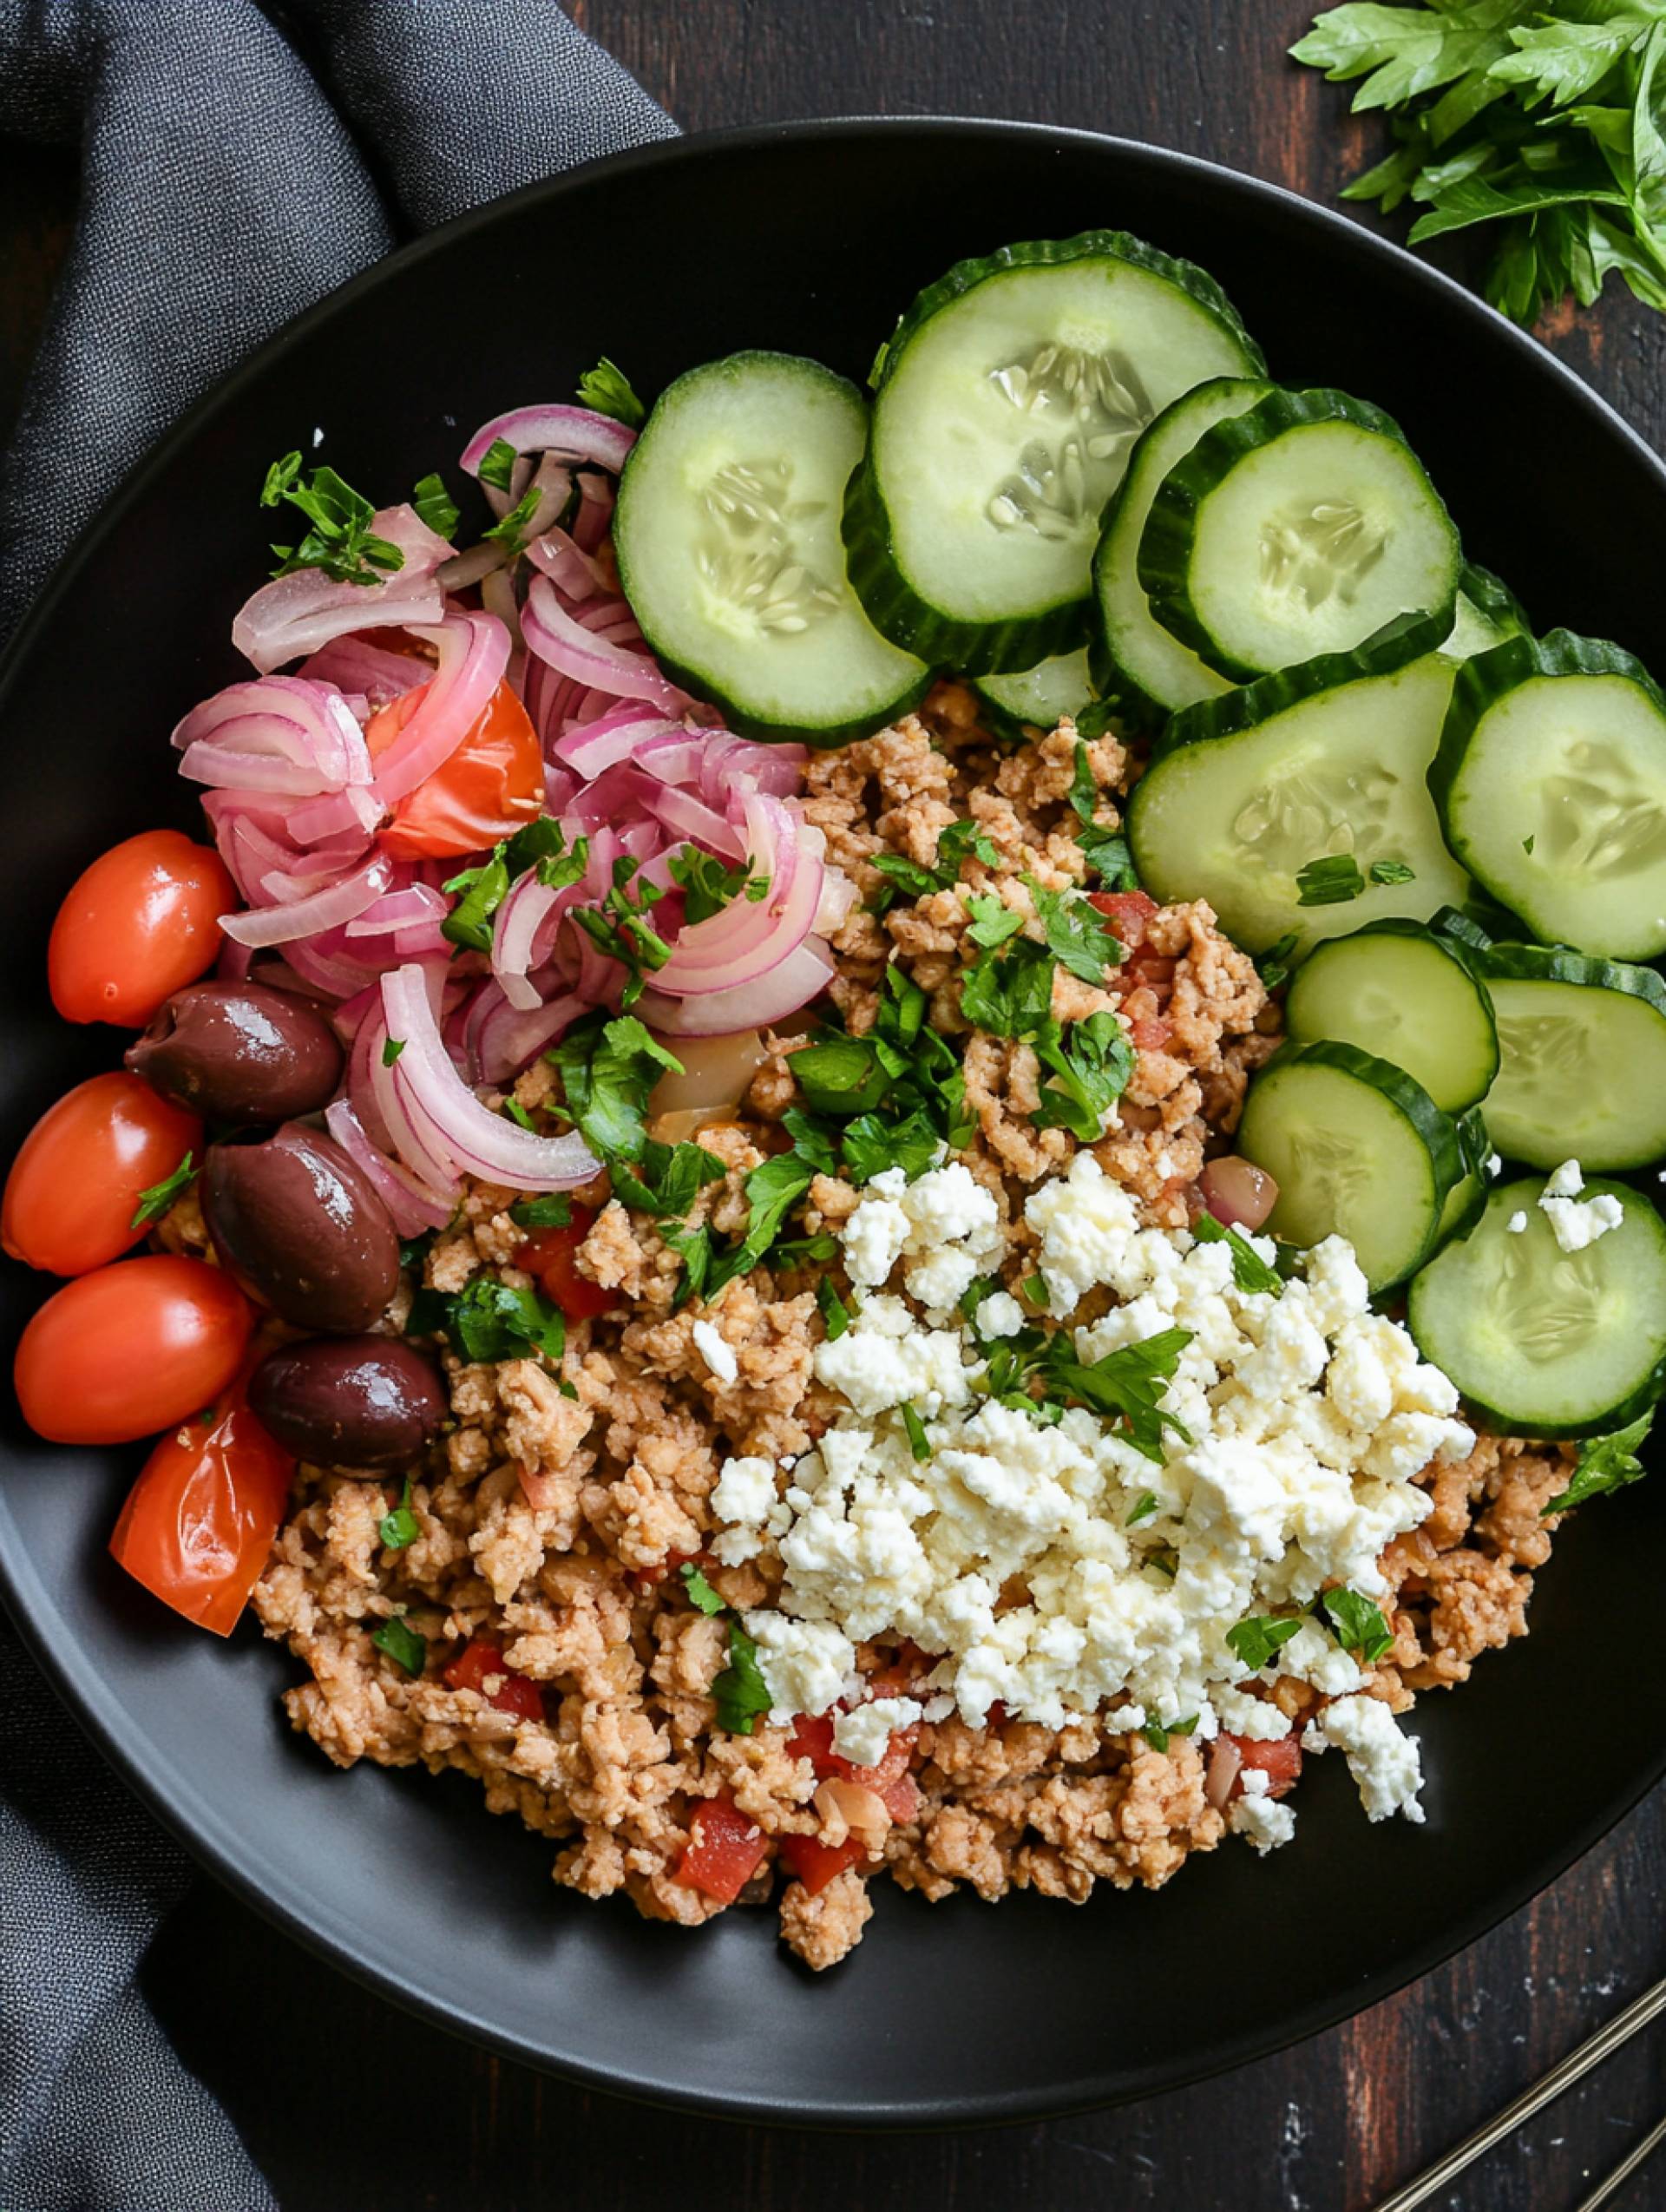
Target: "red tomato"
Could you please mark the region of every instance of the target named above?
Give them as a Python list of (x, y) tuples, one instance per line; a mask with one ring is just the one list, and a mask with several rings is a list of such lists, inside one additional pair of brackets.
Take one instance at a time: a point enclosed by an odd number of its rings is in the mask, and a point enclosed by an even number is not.
[(777, 1839), (777, 1851), (789, 1870), (811, 1896), (819, 1894), (837, 1874), (859, 1863), (867, 1855), (864, 1845), (853, 1835), (836, 1848), (826, 1845), (813, 1836), (788, 1834)]
[(1269, 1795), (1276, 1799), (1289, 1793), (1297, 1783), (1302, 1765), (1302, 1751), (1295, 1734), (1276, 1741), (1256, 1741), (1223, 1733), (1221, 1740), (1232, 1743), (1239, 1751), (1241, 1764), (1229, 1793), (1229, 1801), (1243, 1795), (1243, 1773), (1253, 1770), (1265, 1773), (1269, 1780)]
[(32, 1316), (17, 1347), (13, 1380), (25, 1420), (38, 1434), (58, 1442), (99, 1444), (134, 1441), (181, 1423), (225, 1392), (239, 1371), (253, 1323), (249, 1302), (224, 1272), (198, 1259), (168, 1254), (143, 1256), (101, 1268), (63, 1286)]
[[(528, 1720), (543, 1720), (544, 1711), (541, 1690), (536, 1681), (508, 1669), (500, 1649), (487, 1641), (475, 1638), (443, 1671), (443, 1680), (454, 1690), (469, 1690), (486, 1696), (489, 1703), (495, 1710)], [(487, 1682), (495, 1678), (499, 1685), (495, 1690), (487, 1691)]]
[[(507, 682), (501, 682), (487, 706), (451, 757), (396, 806), (391, 821), (379, 832), (384, 850), (398, 857), (456, 857), (488, 848), (541, 814), (545, 801), (544, 765), (538, 738), (521, 703)], [(384, 752), (409, 722), (430, 688), (425, 683), (402, 695), (371, 717), (364, 734), (373, 758)]]
[(286, 1506), (294, 1462), (248, 1411), (239, 1388), (216, 1404), (207, 1422), (189, 1422), (159, 1440), (123, 1507), (108, 1546), (115, 1559), (148, 1589), (183, 1617), (224, 1637), (233, 1628), (265, 1565)]
[(762, 1830), (728, 1798), (704, 1799), (692, 1811), (691, 1841), (685, 1848), (672, 1878), (683, 1885), (694, 1887), (723, 1904), (732, 1904), (764, 1857), (766, 1844)]
[(1125, 948), (1131, 949), (1142, 942), (1149, 920), (1158, 911), (1158, 903), (1142, 889), (1127, 892), (1097, 892), (1089, 894), (1088, 903), (1110, 921), (1114, 930)]
[[(908, 1768), (918, 1734), (918, 1725), (894, 1731), (881, 1762), (872, 1767), (858, 1767), (832, 1749), (836, 1713), (816, 1716), (797, 1716), (786, 1749), (790, 1756), (809, 1758), (817, 1776), (846, 1778), (872, 1789), (885, 1800), (895, 1818), (910, 1819), (917, 1807), (917, 1795), (908, 1777)], [(891, 1802), (893, 1793), (905, 1809), (900, 1812)], [(900, 1782), (908, 1782), (906, 1791), (895, 1789)]]
[(515, 1252), (515, 1265), (536, 1277), (545, 1294), (555, 1303), (568, 1320), (593, 1319), (612, 1309), (619, 1302), (618, 1295), (578, 1272), (575, 1263), (577, 1253), (596, 1218), (593, 1210), (574, 1201), (568, 1225), (536, 1230)]
[(137, 1028), (145, 1027), (168, 997), (202, 975), (218, 955), (222, 936), (218, 917), (240, 904), (235, 887), (218, 854), (172, 830), (137, 835), (114, 847), (90, 865), (71, 887), (53, 924), (48, 955), (49, 988), (54, 1004), (63, 1017), (78, 1024), (99, 1021)]
[(202, 1123), (195, 1115), (161, 1098), (136, 1074), (115, 1071), (94, 1077), (67, 1093), (37, 1121), (17, 1153), (6, 1180), (0, 1218), (0, 1243), (11, 1257), (49, 1273), (75, 1277), (112, 1261), (147, 1234), (131, 1224), (143, 1192), (168, 1179), (186, 1155), (202, 1145)]

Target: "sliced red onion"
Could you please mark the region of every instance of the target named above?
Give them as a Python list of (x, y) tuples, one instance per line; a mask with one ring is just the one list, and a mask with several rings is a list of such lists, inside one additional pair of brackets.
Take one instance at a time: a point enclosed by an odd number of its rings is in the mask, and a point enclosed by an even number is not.
[(346, 926), (348, 938), (378, 934), (441, 918), (449, 911), (448, 903), (440, 893), (423, 883), (413, 883), (389, 889), (374, 904)]
[(529, 980), (529, 969), (535, 964), (535, 948), (542, 926), (561, 904), (561, 892), (541, 883), (535, 870), (528, 870), (511, 888), (500, 906), (495, 920), (492, 959), (494, 974), (510, 1006), (525, 1012), (541, 1005), (541, 994)]
[(507, 667), (511, 641), (503, 625), (489, 614), (469, 614), (449, 616), (424, 634), (439, 648), (438, 669), (407, 725), (375, 765), (375, 784), (381, 799), (390, 806), (408, 795), (452, 756), (486, 708)]
[(380, 824), (385, 810), (370, 786), (355, 784), (318, 799), (307, 801), (292, 808), (285, 822), (289, 834), (304, 844), (344, 834), (369, 835)]
[(632, 1010), (649, 1027), (668, 1035), (714, 1035), (733, 1030), (769, 1026), (806, 1006), (826, 988), (834, 970), (833, 959), (823, 942), (810, 936), (755, 982), (679, 999), (649, 987)]
[(424, 657), (393, 651), (365, 638), (349, 633), (335, 640), (304, 662), (296, 673), (298, 679), (332, 684), (345, 694), (362, 693), (371, 709), (377, 710), (433, 675), (433, 665)]
[(554, 1044), (572, 1022), (591, 1009), (590, 1003), (574, 993), (559, 993), (547, 1002), (524, 1013), (515, 1009), (501, 994), (480, 1021), (476, 1052), (480, 1080), (497, 1085), (511, 1081), (541, 1053)]
[(456, 1169), (512, 1188), (541, 1191), (577, 1186), (598, 1172), (598, 1163), (575, 1132), (553, 1138), (540, 1137), (491, 1111), (466, 1086), (447, 1053), (423, 970), (412, 964), (382, 978), (383, 1006), (390, 1035), (403, 1045), (390, 1070), (396, 1096), (425, 1144), (447, 1152)]
[(250, 947), (265, 948), (332, 929), (353, 920), (383, 895), (392, 879), (392, 862), (378, 854), (347, 876), (290, 903), (220, 916), (220, 924), (226, 935)]
[[(673, 835), (697, 844), (728, 861), (738, 862), (744, 857), (745, 850), (742, 836), (722, 817), (691, 793), (674, 785), (656, 785), (643, 794), (641, 804)], [(856, 893), (854, 884), (849, 887), (853, 899)]]
[(638, 758), (648, 745), (679, 731), (680, 727), (646, 710), (634, 699), (617, 706), (597, 720), (558, 739), (549, 752), (550, 761), (572, 769), (580, 778), (592, 779), (618, 760)]
[(342, 693), (331, 686), (281, 676), (227, 686), (186, 716), (173, 732), (173, 745), (182, 752), (181, 771), (192, 779), (219, 787), (309, 798), (370, 781), (371, 763), (361, 730)]
[(1278, 1185), (1269, 1172), (1242, 1157), (1228, 1154), (1208, 1163), (1199, 1178), (1199, 1191), (1210, 1213), (1225, 1226), (1259, 1231), (1272, 1211), (1278, 1198)]
[(616, 595), (618, 587), (594, 556), (580, 547), (573, 537), (561, 528), (552, 528), (531, 540), (525, 548), (528, 560), (569, 600), (584, 601), (597, 594)]
[(594, 689), (650, 701), (669, 712), (679, 712), (686, 697), (667, 680), (648, 656), (630, 653), (598, 639), (563, 609), (550, 580), (541, 574), (533, 578), (521, 614), (522, 630), (529, 650), (561, 673)]
[(480, 464), (493, 444), (501, 440), (520, 454), (553, 454), (572, 461), (588, 462), (617, 474), (635, 441), (636, 433), (612, 418), (569, 404), (518, 408), (499, 415), (481, 426), (460, 455), (460, 465), (470, 475), (477, 476)]
[(371, 1141), (350, 1104), (338, 1099), (325, 1108), (325, 1119), (329, 1133), (364, 1173), (384, 1201), (401, 1237), (416, 1237), (425, 1231), (443, 1229), (449, 1222), (456, 1201), (422, 1189), (408, 1172), (387, 1158)]
[(746, 794), (744, 816), (755, 865), (770, 878), (770, 890), (760, 902), (737, 896), (717, 915), (680, 932), (669, 962), (653, 975), (655, 992), (678, 997), (718, 994), (764, 981), (809, 936), (820, 903), (824, 876), (821, 831), (798, 824), (780, 801), (762, 793)]
[(443, 613), (442, 589), (433, 573), (455, 548), (427, 527), (407, 503), (377, 511), (371, 523), (373, 533), (395, 545), (403, 556), (403, 565), (374, 585), (337, 582), (315, 568), (299, 569), (266, 584), (245, 603), (233, 623), (232, 643), (263, 674), (320, 648), (347, 632), (380, 627), (436, 623)]
[(1217, 1736), (1210, 1750), (1204, 1792), (1208, 1802), (1217, 1811), (1223, 1811), (1243, 1763), (1240, 1746), (1227, 1735)]

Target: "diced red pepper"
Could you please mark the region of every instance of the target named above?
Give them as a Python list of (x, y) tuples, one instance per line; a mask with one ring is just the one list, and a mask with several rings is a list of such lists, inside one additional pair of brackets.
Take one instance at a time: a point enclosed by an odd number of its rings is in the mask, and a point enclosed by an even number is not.
[(724, 1905), (731, 1904), (750, 1881), (764, 1856), (766, 1844), (763, 1831), (728, 1798), (703, 1800), (692, 1811), (691, 1836), (672, 1876), (680, 1884), (698, 1889)]
[[(443, 1680), (453, 1690), (469, 1690), (485, 1696), (493, 1709), (528, 1720), (541, 1720), (544, 1716), (542, 1691), (536, 1681), (508, 1669), (500, 1649), (484, 1639), (472, 1640), (443, 1671)], [(499, 1686), (488, 1691), (488, 1681), (495, 1679)]]
[(1138, 1050), (1160, 1050), (1167, 1045), (1173, 1034), (1173, 1023), (1166, 1017), (1157, 1016), (1132, 1021), (1130, 1025), (1131, 1041)]
[(777, 1839), (778, 1854), (790, 1872), (811, 1896), (819, 1894), (837, 1874), (859, 1863), (867, 1854), (863, 1843), (853, 1834), (838, 1846), (828, 1846), (811, 1835), (787, 1835)]
[[(857, 1767), (832, 1749), (836, 1713), (820, 1716), (797, 1716), (787, 1747), (790, 1756), (809, 1759), (817, 1776), (845, 1778), (870, 1788), (883, 1799), (889, 1788), (905, 1777), (918, 1735), (918, 1724), (893, 1732), (882, 1760), (871, 1767)], [(908, 1814), (893, 1817), (911, 1817), (917, 1800), (909, 1800)]]
[(1123, 892), (1097, 892), (1089, 894), (1089, 903), (1109, 920), (1125, 950), (1131, 951), (1143, 943), (1147, 924), (1158, 909), (1157, 902), (1143, 890)]
[(1269, 1787), (1266, 1794), (1274, 1798), (1282, 1797), (1295, 1787), (1302, 1767), (1302, 1751), (1295, 1733), (1275, 1741), (1258, 1741), (1223, 1733), (1222, 1740), (1232, 1743), (1239, 1752), (1241, 1765), (1228, 1794), (1229, 1802), (1243, 1795), (1243, 1776), (1250, 1770), (1267, 1774)]
[(596, 1318), (619, 1304), (619, 1295), (577, 1271), (576, 1256), (596, 1218), (593, 1210), (574, 1201), (571, 1205), (568, 1224), (535, 1230), (515, 1251), (515, 1265), (533, 1275), (569, 1321)]

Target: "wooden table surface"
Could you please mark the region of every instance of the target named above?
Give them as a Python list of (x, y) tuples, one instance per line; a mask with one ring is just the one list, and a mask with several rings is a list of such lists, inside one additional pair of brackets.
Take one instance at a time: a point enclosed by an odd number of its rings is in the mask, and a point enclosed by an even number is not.
[[(227, 2104), (289, 2212), (524, 2212), (559, 2203), (578, 2212), (640, 2212), (669, 2204), (811, 2212), (1161, 2207), (1164, 2212), (1361, 2212), (1512, 2095), (1666, 1968), (1666, 1795), (1658, 1793), (1539, 1900), (1449, 1965), (1338, 2031), (1210, 2084), (1117, 2111), (1003, 2130), (882, 2139), (742, 2129), (622, 2105), (497, 2060), (403, 2016), (314, 1960), (205, 1881), (161, 1936), (145, 1972), (147, 1992), (178, 2045)], [(1375, 135), (1347, 116), (1345, 94), (1282, 58), (1310, 11), (1288, 0), (578, 0), (570, 11), (692, 130), (749, 121), (848, 113), (1001, 115), (1094, 128), (1178, 147), (1329, 200)], [(1666, 2107), (1659, 2036), (1635, 2045), (1441, 2201), (1453, 2212), (1555, 2212), (1573, 2206)], [(74, 215), (75, 167), (69, 153), (0, 141), (0, 427), (9, 417)], [(1666, 324), (1620, 295), (1541, 334), (1659, 446), (1666, 446)], [(1624, 2212), (1666, 2205), (1666, 2156), (1623, 2199)], [(1524, 1716), (1524, 1756), (1538, 1751)]]

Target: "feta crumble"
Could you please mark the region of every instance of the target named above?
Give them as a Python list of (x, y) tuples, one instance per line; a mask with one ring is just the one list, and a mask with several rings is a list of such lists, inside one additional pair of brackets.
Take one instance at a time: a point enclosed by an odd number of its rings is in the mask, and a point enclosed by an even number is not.
[(712, 1323), (703, 1319), (693, 1322), (691, 1333), (692, 1340), (712, 1373), (722, 1382), (731, 1383), (738, 1379), (738, 1366), (736, 1353)]
[(1361, 1693), (1335, 1700), (1303, 1734), (1303, 1749), (1317, 1752), (1334, 1745), (1343, 1751), (1369, 1819), (1375, 1823), (1397, 1813), (1419, 1824), (1426, 1819), (1419, 1797), (1422, 1780), (1420, 1749), (1416, 1740), (1403, 1732), (1385, 1703)]
[(1505, 1224), (1507, 1233), (1517, 1234), (1525, 1233), (1528, 1226), (1528, 1214), (1524, 1211), (1518, 1210), (1512, 1212)]
[(858, 1768), (876, 1766), (889, 1749), (893, 1731), (906, 1729), (922, 1720), (923, 1710), (920, 1703), (909, 1697), (892, 1697), (871, 1700), (836, 1716), (833, 1736), (833, 1750)]
[(1548, 1179), (1537, 1204), (1549, 1220), (1558, 1245), (1564, 1253), (1571, 1254), (1584, 1249), (1623, 1222), (1623, 1211), (1619, 1200), (1609, 1193), (1600, 1193), (1591, 1199), (1581, 1202), (1578, 1196), (1584, 1187), (1582, 1171), (1577, 1160), (1570, 1159), (1556, 1169)]

